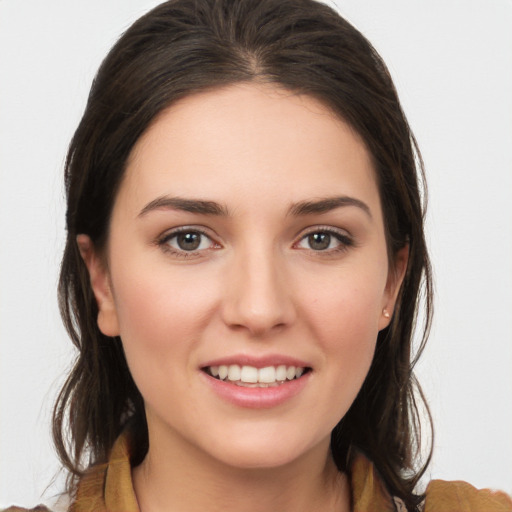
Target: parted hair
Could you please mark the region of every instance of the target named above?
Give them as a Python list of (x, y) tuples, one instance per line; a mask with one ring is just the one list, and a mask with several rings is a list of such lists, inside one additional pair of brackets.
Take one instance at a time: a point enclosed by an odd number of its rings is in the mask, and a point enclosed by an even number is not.
[[(420, 153), (400, 104), (392, 79), (382, 59), (364, 36), (329, 6), (312, 0), (171, 0), (160, 5), (136, 21), (120, 38), (101, 65), (93, 83), (85, 111), (70, 145), (65, 166), (67, 239), (60, 273), (59, 300), (63, 321), (79, 353), (54, 408), (53, 433), (58, 454), (69, 472), (68, 489), (73, 494), (80, 476), (90, 465), (106, 462), (115, 439), (129, 422), (134, 431), (137, 449), (132, 464), (143, 461), (149, 445), (143, 398), (132, 378), (123, 351), (121, 340), (103, 335), (97, 325), (98, 307), (76, 241), (77, 234), (88, 234), (99, 252), (103, 250), (108, 237), (110, 216), (130, 152), (141, 135), (163, 110), (187, 95), (242, 82), (267, 83), (316, 98), (346, 122), (361, 136), (372, 158), (382, 206), (390, 267), (398, 250), (409, 244), (408, 266), (390, 325), (379, 333), (372, 365), (357, 398), (331, 434), (332, 455), (340, 471), (347, 470), (353, 450), (363, 451), (375, 465), (391, 494), (403, 499), (409, 511), (416, 511), (423, 497), (414, 490), (429, 461), (432, 447), (421, 449), (420, 417), (426, 418), (428, 437), (432, 434), (430, 415), (413, 370), (428, 336), (432, 307), (431, 271), (424, 236), (424, 172)], [(414, 337), (418, 309), (422, 309), (423, 323)], [(420, 414), (420, 402), (427, 414)]]

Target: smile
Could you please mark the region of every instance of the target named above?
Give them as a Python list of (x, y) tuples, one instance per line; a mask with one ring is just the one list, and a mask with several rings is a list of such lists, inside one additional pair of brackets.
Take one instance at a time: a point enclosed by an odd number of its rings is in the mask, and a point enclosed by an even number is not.
[(210, 366), (202, 368), (207, 374), (221, 381), (228, 381), (233, 384), (243, 387), (255, 387), (262, 388), (279, 386), (288, 381), (299, 379), (303, 374), (308, 372), (310, 369), (306, 367), (301, 367), (281, 365), (277, 366), (267, 366), (262, 368), (246, 365), (242, 366), (235, 364), (230, 365)]

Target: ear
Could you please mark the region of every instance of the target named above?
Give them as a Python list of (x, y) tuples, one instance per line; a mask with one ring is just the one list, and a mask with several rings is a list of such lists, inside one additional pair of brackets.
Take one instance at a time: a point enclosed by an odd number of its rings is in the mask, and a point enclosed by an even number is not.
[(98, 306), (98, 317), (97, 321), (99, 329), (104, 335), (112, 337), (119, 335), (119, 326), (115, 304), (112, 292), (110, 278), (108, 270), (102, 258), (98, 255), (90, 238), (88, 235), (81, 234), (77, 236), (76, 240), (81, 256), (88, 270), (92, 289)]
[(379, 322), (379, 330), (382, 330), (390, 324), (398, 295), (407, 270), (409, 255), (409, 245), (407, 244), (396, 252), (394, 259), (393, 266), (389, 269), (385, 292), (383, 296), (382, 313)]

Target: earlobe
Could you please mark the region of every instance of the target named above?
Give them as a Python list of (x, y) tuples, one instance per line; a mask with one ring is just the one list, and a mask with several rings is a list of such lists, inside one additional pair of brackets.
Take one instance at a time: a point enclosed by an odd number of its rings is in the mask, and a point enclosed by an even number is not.
[(379, 322), (379, 330), (383, 329), (389, 325), (394, 311), (397, 298), (407, 270), (409, 255), (409, 245), (407, 244), (395, 254), (393, 269), (392, 267), (388, 274), (388, 278), (382, 306), (382, 313)]
[(84, 234), (79, 234), (76, 239), (80, 254), (89, 272), (90, 283), (98, 306), (98, 317), (97, 321), (99, 329), (104, 335), (112, 337), (119, 336), (119, 326), (115, 304), (112, 292), (109, 273), (103, 260), (97, 253), (89, 236)]

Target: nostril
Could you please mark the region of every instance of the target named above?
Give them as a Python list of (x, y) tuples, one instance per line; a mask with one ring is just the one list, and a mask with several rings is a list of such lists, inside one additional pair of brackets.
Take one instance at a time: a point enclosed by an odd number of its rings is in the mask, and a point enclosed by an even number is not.
[(223, 320), (230, 328), (236, 331), (246, 330), (256, 337), (262, 336), (271, 331), (282, 330), (292, 323), (295, 317), (295, 310), (289, 288), (283, 280), (282, 274), (277, 272), (276, 263), (271, 257), (260, 252), (260, 254), (244, 254), (243, 262), (235, 263), (232, 271), (227, 278), (222, 308)]

